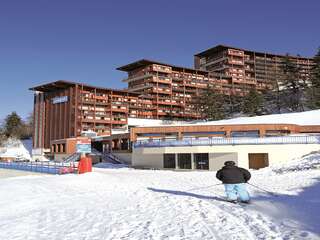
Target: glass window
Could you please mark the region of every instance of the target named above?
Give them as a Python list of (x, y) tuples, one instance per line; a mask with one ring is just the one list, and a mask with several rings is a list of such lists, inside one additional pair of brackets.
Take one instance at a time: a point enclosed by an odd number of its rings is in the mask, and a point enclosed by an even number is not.
[(195, 168), (198, 169), (205, 170), (209, 170), (209, 158), (208, 153), (196, 153), (194, 154), (194, 158)]
[(175, 154), (164, 154), (163, 158), (164, 160), (164, 168), (174, 168), (176, 167), (175, 162)]
[(254, 130), (252, 131), (232, 131), (231, 133), (231, 137), (259, 137), (259, 132), (258, 130)]
[(187, 153), (188, 154), (184, 153), (180, 153), (179, 155), (178, 153), (178, 165), (180, 169), (191, 169), (191, 154)]

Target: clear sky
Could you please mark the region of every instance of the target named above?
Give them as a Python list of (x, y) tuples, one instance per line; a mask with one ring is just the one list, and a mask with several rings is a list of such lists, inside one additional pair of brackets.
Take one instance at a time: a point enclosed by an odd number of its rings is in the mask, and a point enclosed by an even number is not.
[(114, 69), (141, 58), (146, 58), (188, 67), (192, 67), (194, 54), (218, 44), (224, 44), (261, 51), (283, 54), (287, 53), (313, 56), (320, 45), (320, 0), (225, 0), (221, 1), (207, 0), (165, 0), (159, 1), (145, 0), (24, 0), (0, 0), (0, 80), (1, 84), (0, 103), (0, 120), (13, 110), (24, 117), (33, 110), (33, 94), (28, 88), (37, 85), (59, 79), (78, 81), (101, 87), (122, 88), (126, 85), (120, 81), (127, 75)]

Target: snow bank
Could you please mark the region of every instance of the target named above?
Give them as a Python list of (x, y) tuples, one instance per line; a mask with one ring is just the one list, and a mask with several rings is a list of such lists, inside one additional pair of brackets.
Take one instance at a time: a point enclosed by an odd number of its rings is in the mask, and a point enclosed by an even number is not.
[(307, 111), (303, 112), (293, 113), (275, 114), (259, 116), (251, 117), (240, 117), (231, 119), (214, 121), (195, 121), (187, 123), (188, 122), (173, 122), (169, 124), (154, 122), (145, 122), (146, 125), (141, 126), (167, 126), (178, 125), (182, 126), (203, 125), (222, 125), (245, 124), (286, 124), (309, 125), (320, 125), (320, 110), (313, 110), (311, 111)]
[[(288, 171), (277, 175), (271, 168), (260, 170), (252, 171), (252, 183), (259, 187), (278, 194), (278, 198), (248, 185), (248, 189), (252, 198), (252, 204), (244, 206), (228, 203), (223, 200), (225, 194), (223, 186), (215, 177), (215, 172), (203, 171), (184, 172), (176, 171), (166, 171), (134, 170), (127, 168), (116, 169), (113, 165), (102, 163), (108, 169), (94, 168), (92, 173), (78, 175), (50, 176), (46, 175), (19, 177), (0, 179), (0, 193), (6, 193), (1, 195), (0, 202), (0, 239), (10, 240), (67, 239), (125, 239), (129, 240), (152, 239), (192, 239), (211, 240), (218, 239), (257, 240), (281, 240), (285, 239), (314, 240), (319, 240), (320, 232), (319, 196), (320, 192), (320, 170), (316, 169), (305, 171)], [(300, 160), (298, 165), (303, 165), (304, 160), (319, 161), (320, 157), (318, 152), (304, 157)]]
[(282, 165), (282, 166), (273, 167), (272, 170), (274, 172), (278, 174), (280, 174), (288, 172), (301, 171), (313, 169), (319, 169), (320, 167), (320, 151), (316, 151), (318, 152), (313, 152), (305, 156), (300, 159), (294, 160)]
[(309, 125), (320, 125), (320, 110), (312, 110), (314, 111), (309, 111), (294, 113), (275, 114), (251, 117), (243, 117), (226, 120), (204, 122), (198, 124), (212, 125), (237, 124), (286, 124)]
[(21, 140), (15, 139), (10, 138), (4, 143), (2, 149), (0, 153), (0, 157), (12, 158), (16, 158), (16, 160), (31, 160), (30, 152), (29, 151), (26, 147), (30, 146), (30, 140), (25, 140), (23, 143)]

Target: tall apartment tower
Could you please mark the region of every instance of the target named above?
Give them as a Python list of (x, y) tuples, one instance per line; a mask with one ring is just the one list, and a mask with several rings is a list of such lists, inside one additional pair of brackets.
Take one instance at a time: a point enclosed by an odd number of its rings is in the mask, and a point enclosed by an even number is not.
[(145, 117), (148, 118), (162, 119), (171, 118), (184, 120), (191, 119), (198, 119), (202, 117), (196, 110), (196, 96), (199, 96), (202, 90), (207, 88), (209, 84), (216, 85), (221, 83), (215, 78), (209, 77), (209, 73), (204, 70), (198, 70), (190, 68), (182, 67), (154, 61), (143, 59), (118, 68), (117, 69), (128, 73), (128, 78), (124, 79), (123, 81), (128, 83), (128, 91), (141, 94), (139, 102), (144, 104)]
[(56, 81), (31, 88), (29, 89), (35, 91), (34, 100), (34, 122), (33, 149), (46, 149), (50, 148), (51, 142), (55, 140), (78, 137), (84, 132), (89, 131), (93, 131), (100, 135), (111, 135), (113, 130), (122, 130), (127, 127), (128, 117), (137, 117), (137, 110), (138, 94), (132, 93), (125, 91), (98, 87), (62, 80)]
[[(208, 71), (218, 77), (227, 79), (233, 88), (235, 88), (246, 90), (253, 86), (258, 90), (272, 89), (274, 85), (278, 81), (285, 56), (248, 50), (223, 45), (219, 45), (194, 55), (194, 65), (196, 69)], [(313, 58), (308, 58), (296, 56), (289, 56), (290, 59), (298, 65), (304, 75), (308, 79), (313, 63)]]

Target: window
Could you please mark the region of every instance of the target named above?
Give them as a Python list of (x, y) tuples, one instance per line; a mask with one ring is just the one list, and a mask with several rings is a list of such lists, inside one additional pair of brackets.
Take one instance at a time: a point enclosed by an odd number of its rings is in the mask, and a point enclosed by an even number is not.
[(163, 163), (164, 168), (174, 168), (176, 167), (175, 162), (175, 154), (164, 154), (163, 157), (164, 162)]
[(279, 136), (286, 135), (290, 134), (290, 131), (288, 130), (267, 130), (265, 135), (266, 137), (275, 136)]
[(209, 158), (208, 153), (196, 153), (194, 154), (194, 158), (195, 168), (198, 169), (205, 170), (209, 170)]
[(178, 153), (178, 165), (180, 169), (191, 169), (191, 154), (180, 153), (179, 155)]
[(254, 130), (252, 131), (232, 131), (231, 133), (231, 137), (259, 137), (259, 132), (257, 129), (256, 131)]

